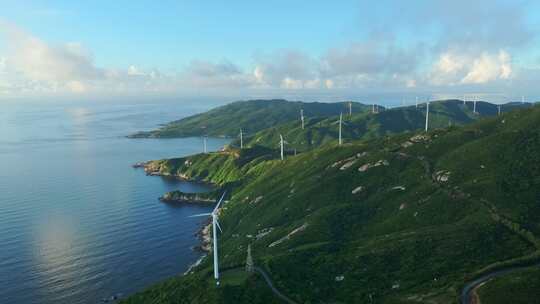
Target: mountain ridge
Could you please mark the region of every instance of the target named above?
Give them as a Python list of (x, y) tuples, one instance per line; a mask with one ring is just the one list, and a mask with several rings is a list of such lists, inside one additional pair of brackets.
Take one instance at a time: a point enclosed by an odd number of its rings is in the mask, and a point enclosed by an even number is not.
[[(408, 132), (367, 140), (354, 141), (341, 146), (329, 143), (281, 161), (277, 159), (259, 159), (243, 162), (239, 155), (229, 154), (243, 174), (231, 175), (227, 183), (235, 183), (227, 203), (223, 207), (221, 221), (224, 232), (220, 242), (223, 268), (236, 267), (244, 263), (246, 245), (252, 244), (255, 262), (271, 276), (277, 288), (295, 301), (302, 303), (319, 301), (345, 303), (373, 301), (387, 303), (457, 303), (461, 286), (485, 271), (540, 258), (540, 208), (536, 202), (540, 194), (540, 107), (532, 107), (481, 120), (472, 124), (435, 129), (429, 132)], [(151, 300), (161, 303), (177, 302), (226, 303), (232, 299), (238, 303), (279, 303), (266, 289), (260, 277), (237, 274), (234, 280), (225, 273), (221, 287), (216, 288), (210, 275), (212, 267), (211, 261), (207, 259), (191, 274), (167, 281), (126, 299), (126, 303), (140, 303)], [(220, 152), (199, 156), (202, 162)], [(200, 165), (198, 172), (203, 172), (206, 165)]]

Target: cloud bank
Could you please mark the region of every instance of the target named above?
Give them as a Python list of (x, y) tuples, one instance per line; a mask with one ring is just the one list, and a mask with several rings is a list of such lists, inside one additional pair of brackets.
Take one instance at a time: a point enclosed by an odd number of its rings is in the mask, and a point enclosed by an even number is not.
[[(459, 0), (454, 1), (431, 1), (414, 6), (416, 10), (407, 10), (409, 2), (381, 1), (380, 6), (358, 7), (362, 12), (358, 26), (369, 29), (348, 43), (334, 45), (315, 55), (302, 50), (285, 48), (254, 53), (251, 64), (242, 66), (225, 59), (215, 62), (202, 59), (193, 59), (176, 72), (168, 73), (155, 69), (143, 69), (135, 63), (125, 68), (97, 66), (90, 51), (79, 43), (71, 42), (60, 45), (52, 45), (10, 23), (0, 21), (0, 34), (8, 47), (0, 53), (0, 96), (37, 95), (45, 93), (74, 95), (103, 94), (135, 94), (144, 93), (167, 94), (189, 94), (195, 92), (213, 92), (217, 94), (234, 91), (241, 95), (245, 92), (272, 92), (285, 95), (291, 92), (324, 92), (340, 90), (374, 92), (458, 92), (513, 93), (535, 89), (525, 87), (540, 78), (539, 68), (521, 63), (515, 59), (526, 55), (537, 36), (537, 31), (526, 22), (527, 3)], [(395, 8), (382, 19), (369, 16), (368, 10), (386, 9), (390, 6)]]

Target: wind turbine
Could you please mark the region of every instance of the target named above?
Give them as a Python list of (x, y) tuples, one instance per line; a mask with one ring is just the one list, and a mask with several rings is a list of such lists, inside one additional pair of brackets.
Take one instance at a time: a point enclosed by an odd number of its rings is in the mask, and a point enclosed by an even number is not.
[(203, 137), (203, 151), (206, 155), (207, 151), (207, 137), (205, 134)]
[(280, 134), (280, 152), (282, 162), (284, 159), (284, 144), (289, 144), (288, 142), (284, 141), (282, 134)]
[(342, 121), (343, 123), (342, 118), (342, 113), (340, 113), (339, 126), (339, 145), (343, 144), (342, 143)]
[(476, 110), (477, 96), (474, 97), (473, 106), (473, 114), (477, 114)]
[(428, 131), (429, 123), (429, 102), (430, 104), (429, 100), (427, 100), (426, 105), (426, 116), (425, 125), (425, 129), (426, 133)]
[(334, 124), (339, 124), (338, 133), (338, 144), (341, 145), (342, 145), (342, 125), (347, 123), (343, 122), (343, 115), (344, 114), (340, 113), (340, 117), (338, 121), (334, 122)]
[(500, 116), (501, 112), (501, 105), (500, 104), (497, 106), (498, 110), (498, 116)]
[(525, 97), (522, 95), (521, 101), (522, 99), (522, 104), (525, 104)]
[(415, 106), (417, 109), (418, 107), (418, 97), (416, 97)]
[(240, 129), (240, 135), (239, 133), (240, 137), (240, 148), (243, 149), (243, 132), (241, 127)]
[(214, 277), (216, 281), (216, 285), (219, 285), (219, 271), (218, 254), (218, 250), (217, 229), (219, 229), (221, 233), (222, 231), (218, 221), (218, 213), (219, 207), (226, 193), (226, 190), (222, 195), (215, 207), (211, 213), (207, 213), (197, 214), (189, 217), (199, 217), (212, 216), (212, 226), (213, 232), (212, 236), (213, 240), (213, 248), (214, 270)]
[(301, 126), (303, 130), (304, 128), (304, 118), (303, 109), (300, 110)]

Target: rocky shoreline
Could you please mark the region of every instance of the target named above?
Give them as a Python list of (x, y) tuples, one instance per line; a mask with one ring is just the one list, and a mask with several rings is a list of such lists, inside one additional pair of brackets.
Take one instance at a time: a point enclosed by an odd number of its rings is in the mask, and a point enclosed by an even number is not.
[[(158, 199), (162, 202), (174, 204), (199, 204), (210, 205), (215, 203), (218, 198), (219, 193), (217, 191), (213, 191), (200, 193), (186, 193), (179, 190), (175, 190), (166, 193)], [(190, 273), (194, 267), (198, 266), (212, 249), (211, 220), (206, 220), (195, 234), (201, 243), (192, 249), (204, 253), (197, 261), (190, 265), (184, 274)], [(132, 167), (137, 169), (142, 168), (147, 176), (158, 176), (178, 178), (182, 180), (199, 183), (198, 182), (183, 174), (173, 175), (166, 173), (160, 171), (160, 167), (155, 165), (154, 161), (146, 161), (133, 164)]]
[(167, 203), (173, 203), (194, 204), (211, 204), (215, 203), (216, 197), (217, 194), (214, 191), (201, 193), (185, 193), (179, 190), (174, 190), (176, 191), (171, 191), (166, 193), (158, 199), (161, 201)]

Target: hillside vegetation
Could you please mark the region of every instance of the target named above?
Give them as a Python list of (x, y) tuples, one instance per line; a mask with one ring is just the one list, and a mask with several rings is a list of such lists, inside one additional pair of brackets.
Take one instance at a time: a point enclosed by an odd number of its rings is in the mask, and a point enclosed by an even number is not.
[[(343, 117), (342, 136), (344, 142), (361, 139), (371, 139), (387, 135), (424, 129), (426, 108), (425, 104), (421, 104), (417, 107), (413, 106), (395, 108), (387, 110), (382, 109), (377, 114), (369, 111), (354, 113), (351, 117), (345, 113)], [(282, 134), (287, 142), (286, 149), (292, 151), (305, 151), (330, 142), (337, 142), (339, 135), (339, 115), (326, 118), (320, 117), (306, 119), (304, 130), (302, 129), (300, 119), (268, 128), (244, 139), (244, 146), (251, 146), (260, 145), (276, 149), (279, 143), (279, 135)], [(498, 115), (497, 105), (485, 102), (477, 102), (476, 113), (473, 112), (473, 103), (468, 101), (465, 105), (460, 99), (430, 102), (430, 128), (439, 128), (470, 123), (484, 117)], [(509, 111), (517, 107), (530, 106), (530, 104), (508, 104), (501, 107), (501, 112)], [(233, 146), (239, 146), (241, 142), (237, 139), (233, 142)]]
[[(220, 239), (221, 265), (224, 269), (221, 287), (216, 287), (212, 277), (212, 259), (206, 259), (188, 275), (171, 279), (126, 299), (124, 303), (281, 303), (257, 275), (249, 275), (235, 268), (244, 264), (247, 244), (251, 244), (255, 263), (269, 274), (278, 289), (298, 303), (457, 303), (462, 286), (468, 281), (488, 271), (510, 265), (522, 265), (539, 259), (540, 239), (540, 107), (514, 111), (460, 127), (454, 126), (423, 132), (410, 132), (368, 140), (354, 141), (341, 146), (330, 143), (282, 161), (274, 158), (256, 157), (245, 159), (237, 154), (214, 153), (192, 156), (190, 167), (185, 167), (186, 159), (162, 161), (162, 167), (176, 173), (231, 185), (231, 194), (220, 215), (223, 233)], [(486, 288), (481, 297), (489, 297), (490, 289)]]
[[(349, 107), (349, 102), (331, 103), (307, 102), (294, 102), (283, 100), (251, 100), (234, 102), (211, 110), (203, 113), (191, 116), (175, 121), (169, 123), (157, 130), (137, 133), (129, 136), (134, 138), (143, 137), (153, 137), (157, 138), (201, 136), (205, 135), (217, 137), (233, 137), (238, 136), (241, 127), (246, 134), (253, 134), (261, 130), (286, 122), (299, 119), (300, 115), (300, 109), (303, 109), (305, 117), (325, 117), (339, 115), (340, 112), (348, 111)], [(357, 112), (365, 111), (371, 107), (353, 101), (352, 106), (352, 111)]]

